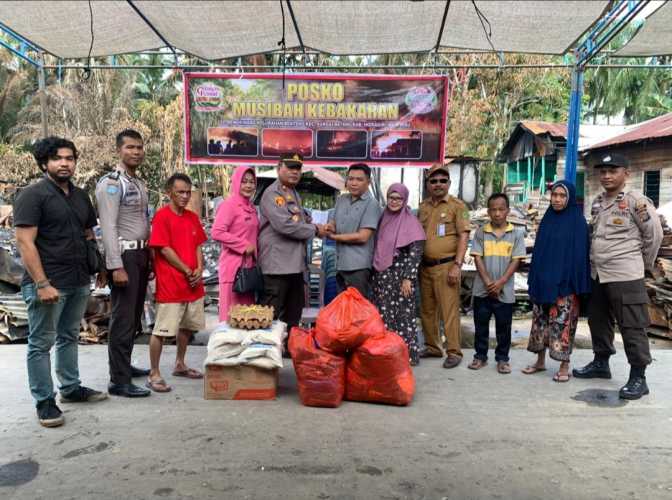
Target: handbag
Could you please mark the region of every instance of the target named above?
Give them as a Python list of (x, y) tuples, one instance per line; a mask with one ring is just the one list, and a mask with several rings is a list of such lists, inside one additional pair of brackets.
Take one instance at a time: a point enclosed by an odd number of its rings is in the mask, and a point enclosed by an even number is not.
[(244, 267), (245, 258), (243, 258), (243, 263), (238, 269), (235, 276), (233, 287), (233, 292), (240, 294), (245, 294), (263, 291), (263, 276), (258, 265), (249, 268)]
[[(94, 275), (104, 270), (104, 260), (98, 248), (97, 242), (94, 235), (94, 239), (86, 239), (86, 235), (82, 229), (82, 238), (84, 238), (86, 253), (86, 262), (89, 275)], [(75, 222), (75, 225), (81, 227), (81, 222), (78, 216), (70, 204), (58, 194), (57, 198), (63, 202), (68, 209), (71, 216), (71, 221)]]
[(96, 239), (85, 240), (87, 253), (87, 265), (88, 271), (90, 275), (94, 275), (104, 270), (104, 266), (103, 265), (104, 261), (101, 253), (100, 253)]

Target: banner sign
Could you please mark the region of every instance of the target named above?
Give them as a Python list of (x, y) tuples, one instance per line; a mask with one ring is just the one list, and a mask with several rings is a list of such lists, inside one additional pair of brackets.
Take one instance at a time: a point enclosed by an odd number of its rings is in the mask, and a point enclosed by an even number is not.
[(191, 163), (213, 163), (275, 165), (282, 152), (300, 152), (308, 165), (344, 166), (363, 161), (372, 166), (427, 166), (443, 160), (444, 154), (448, 78), (436, 76), (321, 74), (255, 74), (184, 73), (186, 160)]

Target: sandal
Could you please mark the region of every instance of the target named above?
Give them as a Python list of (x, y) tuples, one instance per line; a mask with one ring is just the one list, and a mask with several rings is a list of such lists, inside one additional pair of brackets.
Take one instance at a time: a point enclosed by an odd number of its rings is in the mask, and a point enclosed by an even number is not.
[(474, 370), (478, 370), (486, 366), (487, 365), (487, 361), (479, 360), (481, 359), (474, 358), (472, 362), (468, 365), (468, 368)]
[(498, 373), (503, 374), (510, 374), (511, 372), (511, 368), (509, 363), (507, 362), (498, 362), (497, 365), (497, 369)]
[(546, 370), (545, 366), (539, 367), (539, 366), (535, 364), (536, 365), (529, 365), (525, 368), (520, 371), (525, 374), (530, 375), (539, 372), (546, 371)]
[(560, 383), (564, 383), (569, 381), (571, 377), (570, 372), (564, 373), (557, 372), (553, 377), (553, 381)]
[(155, 392), (160, 393), (170, 392), (173, 388), (167, 384), (164, 379), (160, 378), (161, 379), (154, 380), (148, 379), (145, 385), (146, 387)]
[(176, 377), (182, 377), (192, 379), (199, 379), (203, 378), (203, 374), (197, 370), (190, 368), (185, 369), (187, 370), (173, 371), (172, 375)]

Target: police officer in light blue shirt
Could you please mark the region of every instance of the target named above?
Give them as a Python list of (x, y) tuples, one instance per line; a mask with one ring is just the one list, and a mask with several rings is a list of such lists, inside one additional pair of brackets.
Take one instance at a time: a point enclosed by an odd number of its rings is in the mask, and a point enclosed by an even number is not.
[(110, 375), (109, 393), (126, 397), (144, 397), (150, 395), (150, 391), (132, 383), (132, 378), (148, 375), (150, 371), (130, 366), (135, 334), (140, 327), (151, 264), (148, 243), (150, 228), (148, 209), (148, 193), (144, 182), (137, 177), (136, 172), (144, 159), (144, 141), (136, 130), (124, 130), (117, 136), (116, 144), (120, 162), (116, 169), (99, 180), (96, 189), (96, 196), (105, 255), (106, 266), (111, 275), (111, 295), (112, 309), (108, 340)]

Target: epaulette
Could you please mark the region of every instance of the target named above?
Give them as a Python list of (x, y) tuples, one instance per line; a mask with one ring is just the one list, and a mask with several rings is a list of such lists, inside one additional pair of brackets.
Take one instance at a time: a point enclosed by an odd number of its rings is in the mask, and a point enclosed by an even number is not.
[(640, 192), (636, 191), (627, 191), (626, 195), (631, 197), (632, 198), (636, 201), (646, 200), (648, 203), (653, 204), (652, 200)]
[(103, 176), (99, 179), (98, 183), (100, 183), (107, 179), (111, 179), (115, 181), (119, 181), (120, 179), (121, 172), (119, 170), (115, 170), (113, 171), (108, 173)]

